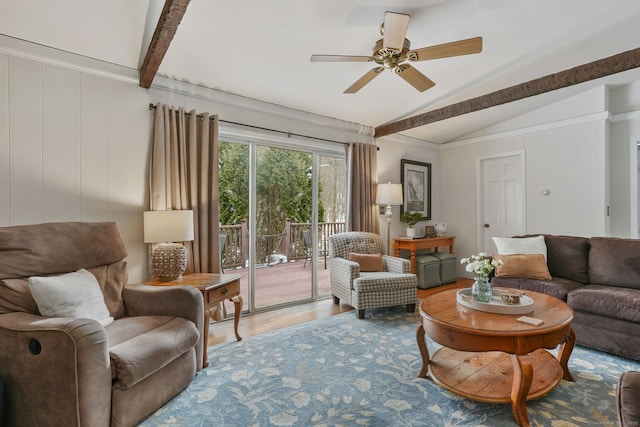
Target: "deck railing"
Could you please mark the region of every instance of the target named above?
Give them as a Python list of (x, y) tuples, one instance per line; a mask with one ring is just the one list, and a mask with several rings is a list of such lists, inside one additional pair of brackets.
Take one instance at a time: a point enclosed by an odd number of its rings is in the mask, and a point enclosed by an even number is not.
[[(281, 262), (285, 256), (287, 261), (304, 260), (310, 257), (310, 250), (304, 242), (303, 230), (311, 230), (311, 223), (294, 223), (287, 219), (283, 233), (257, 236), (256, 256), (258, 265), (266, 265)], [(243, 268), (247, 265), (248, 255), (248, 230), (246, 220), (238, 225), (220, 226), (220, 233), (227, 235), (222, 254), (222, 265), (224, 269)], [(324, 222), (318, 224), (318, 250), (322, 255), (328, 251), (328, 237), (345, 231), (345, 222)]]

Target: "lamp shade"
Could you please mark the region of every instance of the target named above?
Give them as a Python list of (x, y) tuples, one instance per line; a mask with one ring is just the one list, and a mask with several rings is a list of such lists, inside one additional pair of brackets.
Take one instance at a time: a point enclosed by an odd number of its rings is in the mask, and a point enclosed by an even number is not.
[(194, 240), (193, 210), (166, 210), (164, 211), (150, 211), (144, 212), (144, 243), (174, 242), (190, 241)]
[(378, 184), (377, 188), (376, 201), (376, 205), (403, 205), (403, 199), (402, 184), (393, 184), (390, 182), (386, 183)]

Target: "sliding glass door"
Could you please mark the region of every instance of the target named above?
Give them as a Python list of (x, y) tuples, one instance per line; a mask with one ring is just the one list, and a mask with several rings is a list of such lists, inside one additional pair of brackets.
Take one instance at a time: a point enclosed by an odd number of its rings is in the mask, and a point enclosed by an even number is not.
[(339, 154), (317, 152), (282, 145), (237, 141), (220, 143), (220, 179), (219, 183), (222, 257), (222, 265), (226, 273), (240, 273), (245, 275), (241, 283), (246, 310), (253, 311), (326, 297), (330, 294), (328, 249), (327, 240), (330, 235), (344, 230), (346, 204), (345, 159)]

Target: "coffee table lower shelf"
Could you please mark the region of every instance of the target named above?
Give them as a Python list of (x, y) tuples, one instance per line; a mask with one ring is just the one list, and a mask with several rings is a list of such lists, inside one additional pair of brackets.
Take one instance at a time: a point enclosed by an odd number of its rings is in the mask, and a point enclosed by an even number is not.
[[(440, 386), (456, 394), (472, 400), (491, 403), (512, 403), (511, 396), (513, 384), (513, 366), (512, 355), (497, 351), (479, 353), (458, 351), (444, 347), (434, 353), (429, 364), (429, 373), (432, 379)], [(563, 370), (557, 359), (550, 353), (543, 349), (539, 349), (529, 354), (533, 369), (533, 378), (526, 400), (531, 400), (544, 396), (553, 390), (563, 377)]]

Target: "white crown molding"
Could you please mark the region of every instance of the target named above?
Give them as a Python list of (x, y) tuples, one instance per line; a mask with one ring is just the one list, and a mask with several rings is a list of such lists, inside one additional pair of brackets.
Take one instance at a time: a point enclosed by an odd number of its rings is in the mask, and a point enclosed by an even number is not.
[(0, 34), (0, 53), (6, 54), (77, 71), (100, 76), (133, 84), (138, 84), (139, 75), (138, 70), (64, 51)]
[(441, 145), (441, 149), (448, 149), (461, 147), (478, 143), (500, 139), (512, 138), (539, 132), (587, 123), (598, 121), (611, 121), (611, 114), (607, 111), (595, 113), (566, 119), (542, 124), (525, 127), (471, 138), (463, 139)]

